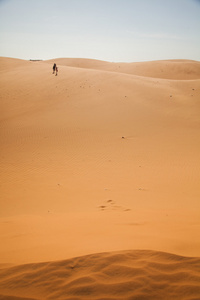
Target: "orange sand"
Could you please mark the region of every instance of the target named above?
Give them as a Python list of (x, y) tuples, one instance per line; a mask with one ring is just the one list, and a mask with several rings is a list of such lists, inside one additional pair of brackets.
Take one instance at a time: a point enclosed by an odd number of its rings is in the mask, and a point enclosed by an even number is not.
[[(139, 250), (137, 251), (128, 251), (96, 254), (55, 262), (23, 265), (0, 270), (0, 276), (4, 278), (0, 283), (0, 288), (4, 295), (11, 294), (21, 298), (10, 298), (13, 299), (29, 299), (31, 294), (31, 299), (86, 299), (84, 300), (93, 299), (123, 299), (167, 299), (199, 299), (200, 291), (200, 258), (188, 258), (161, 252), (151, 251)], [(1, 299), (10, 299), (8, 298), (0, 298)]]
[[(1, 57), (0, 99), (1, 184), (0, 217), (0, 262), (4, 276), (0, 280), (0, 295), (11, 295), (0, 299), (79, 299), (199, 299), (200, 292), (196, 280), (200, 275), (196, 268), (199, 259), (191, 258), (200, 256), (200, 185), (200, 62), (181, 60), (147, 62), (141, 63), (114, 63), (85, 59), (57, 59), (49, 61), (33, 62)], [(81, 265), (76, 275), (63, 273), (66, 264), (79, 261)], [(54, 61), (59, 66), (58, 77), (51, 74)], [(184, 296), (180, 288), (184, 286), (188, 286)], [(21, 265), (13, 268), (6, 263)], [(141, 287), (141, 282), (147, 282), (148, 286)], [(57, 261), (49, 263), (37, 264), (45, 261)], [(93, 253), (103, 253), (98, 255), (86, 256)], [(158, 296), (165, 289), (163, 298)], [(169, 263), (172, 269), (165, 269)], [(152, 267), (152, 263), (156, 263), (156, 268)], [(42, 265), (44, 275), (40, 270)], [(170, 281), (173, 286), (169, 288)]]

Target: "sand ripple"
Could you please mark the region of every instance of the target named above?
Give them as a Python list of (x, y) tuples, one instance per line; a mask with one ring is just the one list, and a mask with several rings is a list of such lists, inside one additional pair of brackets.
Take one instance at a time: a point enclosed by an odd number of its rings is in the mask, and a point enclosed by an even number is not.
[(188, 257), (184, 257), (162, 252), (141, 250), (132, 251), (114, 252), (89, 255), (61, 261), (23, 265), (0, 269), (0, 299), (79, 299), (136, 299), (199, 299), (200, 293), (200, 258)]

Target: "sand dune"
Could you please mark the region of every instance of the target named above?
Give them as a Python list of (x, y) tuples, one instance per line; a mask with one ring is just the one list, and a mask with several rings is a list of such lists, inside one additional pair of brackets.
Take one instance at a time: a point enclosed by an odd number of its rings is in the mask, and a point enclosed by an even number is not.
[[(1, 66), (0, 93), (0, 140), (1, 144), (0, 159), (1, 176), (0, 223), (0, 264), (16, 264), (20, 266), (4, 268), (0, 294), (7, 294), (16, 299), (45, 299), (61, 299), (66, 285), (70, 292), (69, 299), (80, 299), (81, 295), (78, 291), (93, 293), (91, 299), (113, 299), (112, 291), (118, 291), (114, 299), (152, 299), (185, 299), (197, 299), (198, 289), (195, 278), (200, 275), (195, 269), (199, 262), (200, 250), (199, 232), (200, 228), (200, 192), (199, 187), (200, 171), (198, 163), (200, 159), (200, 62), (180, 60), (137, 63), (113, 63), (84, 59), (59, 59), (33, 62), (7, 58), (0, 58)], [(77, 274), (65, 279), (66, 274), (62, 269), (71, 261), (82, 264)], [(59, 67), (58, 76), (52, 75), (52, 65), (55, 61)], [(26, 288), (27, 280), (32, 280), (32, 287)], [(122, 266), (118, 277), (110, 274), (118, 273), (118, 265)], [(49, 290), (50, 281), (52, 277), (54, 284)], [(92, 253), (104, 253), (99, 255), (85, 256)], [(158, 268), (152, 267), (152, 263), (157, 263)], [(44, 273), (49, 273), (49, 277), (45, 279)], [(39, 284), (39, 270), (42, 277)], [(147, 283), (141, 289), (141, 282)], [(56, 279), (56, 269), (60, 270)], [(132, 284), (135, 288), (135, 295), (132, 290)], [(9, 286), (14, 288), (10, 294)], [(168, 264), (173, 268), (167, 270)], [(95, 265), (99, 266), (95, 273)], [(122, 250), (126, 252), (113, 253)], [(119, 260), (115, 262), (116, 254)], [(93, 267), (91, 261), (95, 262)]]
[(19, 59), (11, 58), (0, 57), (1, 65), (1, 73), (2, 71), (5, 72), (12, 71), (17, 68), (23, 67), (23, 66), (25, 67), (31, 64), (30, 63), (30, 62), (23, 60)]
[(136, 251), (129, 251), (95, 254), (71, 259), (63, 261), (35, 264), (23, 265), (0, 270), (0, 288), (2, 295), (0, 299), (8, 299), (7, 294), (13, 299), (27, 299), (31, 295), (33, 299), (100, 299), (121, 299), (125, 300), (132, 299), (199, 299), (200, 291), (199, 280), (200, 282), (200, 259), (196, 258), (182, 257), (171, 254), (153, 251)]
[(193, 61), (189, 60), (177, 60), (155, 61), (150, 62), (128, 63), (114, 63), (97, 60), (76, 58), (61, 58), (59, 59), (46, 61), (49, 63), (53, 63), (55, 61), (60, 65), (79, 68), (92, 69), (114, 72), (134, 75), (147, 77), (169, 79), (179, 80), (183, 80), (200, 79), (200, 62)]

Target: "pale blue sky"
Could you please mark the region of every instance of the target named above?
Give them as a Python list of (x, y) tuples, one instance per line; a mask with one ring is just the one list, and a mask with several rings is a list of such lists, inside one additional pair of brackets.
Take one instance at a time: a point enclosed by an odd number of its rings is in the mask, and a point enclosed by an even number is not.
[(46, 59), (62, 57), (74, 57), (91, 58), (110, 61), (121, 61), (125, 62), (144, 61), (166, 59), (185, 59), (200, 60), (200, 0), (0, 0), (0, 56), (28, 59)]

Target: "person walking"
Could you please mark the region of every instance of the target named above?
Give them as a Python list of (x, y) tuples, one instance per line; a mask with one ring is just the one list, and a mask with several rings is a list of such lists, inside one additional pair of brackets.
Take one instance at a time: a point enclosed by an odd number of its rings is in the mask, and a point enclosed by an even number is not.
[(55, 72), (56, 68), (56, 64), (54, 62), (53, 69), (53, 75)]

